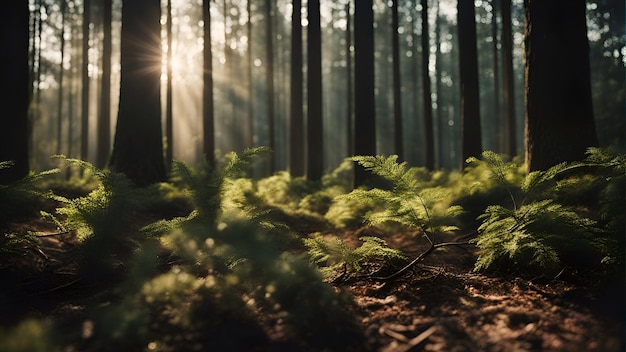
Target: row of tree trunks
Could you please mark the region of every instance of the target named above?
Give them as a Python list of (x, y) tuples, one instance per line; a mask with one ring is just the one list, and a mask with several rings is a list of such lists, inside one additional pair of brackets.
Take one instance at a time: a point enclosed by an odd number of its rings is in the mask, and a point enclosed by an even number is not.
[[(561, 2), (547, 4), (536, 0), (526, 0), (525, 62), (526, 66), (526, 154), (529, 171), (547, 168), (559, 162), (577, 160), (584, 156), (586, 148), (597, 144), (591, 99), (588, 41), (586, 35), (585, 2), (580, 0), (563, 7)], [(160, 42), (160, 1), (152, 0), (143, 2), (126, 1), (122, 13), (122, 29), (120, 105), (114, 146), (110, 161), (110, 168), (123, 172), (140, 186), (164, 180), (166, 175), (161, 135), (160, 78), (161, 47)], [(10, 171), (2, 171), (2, 181), (13, 180), (28, 172), (28, 125), (27, 108), (32, 82), (29, 76), (28, 58), (29, 28), (28, 7), (18, 3), (7, 7), (3, 14), (5, 30), (0, 38), (6, 50), (0, 63), (4, 72), (1, 76), (5, 86), (16, 86), (16, 82), (24, 82), (24, 91), (13, 89), (3, 96), (4, 107), (9, 117), (6, 121), (0, 151), (1, 160), (14, 160), (16, 164)], [(376, 155), (375, 109), (374, 104), (373, 11), (371, 0), (355, 2), (355, 89), (354, 154)], [(463, 130), (463, 157), (476, 156), (482, 151), (478, 97), (474, 5), (470, 2), (458, 2), (458, 12)], [(322, 174), (321, 152), (321, 68), (319, 20), (319, 1), (309, 1), (308, 51), (309, 72), (307, 177), (318, 181)], [(214, 152), (210, 34), (209, 1), (205, 1), (205, 90), (204, 94), (205, 114), (204, 120), (205, 152), (210, 163)], [(503, 1), (503, 46), (508, 39), (510, 3)], [(355, 170), (355, 186), (366, 184), (370, 176), (358, 166)], [(504, 76), (508, 76), (508, 58), (503, 58)], [(427, 1), (422, 1), (423, 14), (427, 14)], [(268, 85), (273, 81), (273, 75), (267, 75)], [(108, 114), (102, 110), (100, 120)], [(568, 56), (566, 60), (561, 59), (565, 52)], [(428, 16), (423, 15), (424, 26)], [(268, 37), (273, 33), (269, 27)]]

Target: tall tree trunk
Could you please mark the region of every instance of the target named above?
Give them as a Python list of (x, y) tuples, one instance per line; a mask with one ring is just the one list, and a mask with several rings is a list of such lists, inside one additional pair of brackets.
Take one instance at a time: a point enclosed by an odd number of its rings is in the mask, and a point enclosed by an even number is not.
[(354, 153), (354, 135), (353, 98), (353, 91), (354, 85), (352, 73), (353, 67), (351, 47), (352, 49), (352, 37), (351, 5), (351, 1), (346, 2), (346, 44), (345, 48), (346, 52), (346, 63), (347, 83), (346, 90), (347, 102), (346, 106), (347, 110), (346, 113), (347, 127), (346, 125), (347, 133), (347, 155), (351, 157)]
[(589, 52), (585, 12), (586, 6), (584, 0), (568, 1), (548, 1), (526, 0), (525, 25), (524, 37), (525, 42), (526, 108), (526, 159), (528, 171), (545, 170), (559, 163), (583, 159), (587, 148), (597, 144), (591, 94)]
[(111, 100), (111, 75), (112, 53), (112, 0), (104, 0), (103, 7), (103, 41), (101, 91), (100, 114), (98, 120), (97, 143), (98, 141), (97, 154), (97, 161), (96, 165), (101, 168), (105, 168), (110, 155), (111, 145), (110, 140)]
[(428, 0), (421, 0), (422, 14), (421, 12), (422, 22), (422, 33), (421, 37), (422, 55), (422, 72), (423, 90), (424, 112), (424, 133), (425, 139), (424, 143), (425, 155), (425, 167), (430, 170), (434, 169), (435, 158), (434, 137), (434, 132), (432, 106), (431, 90), (430, 67), (429, 61), (430, 55), (430, 46), (428, 8)]
[(64, 95), (64, 81), (65, 71), (64, 67), (65, 55), (65, 30), (67, 5), (65, 0), (61, 0), (61, 18), (60, 41), (60, 55), (59, 78), (58, 98), (57, 113), (57, 143), (56, 154), (62, 154), (63, 133), (62, 132), (63, 121)]
[(214, 106), (213, 88), (212, 57), (211, 19), (210, 12), (210, 4), (211, 0), (203, 0), (203, 34), (204, 38), (203, 53), (203, 94), (202, 92), (203, 114), (202, 124), (203, 132), (203, 152), (205, 160), (211, 169), (215, 169), (216, 165), (215, 148)]
[[(355, 33), (354, 38), (355, 44), (355, 103), (355, 142), (354, 151), (356, 155), (376, 155), (376, 132), (374, 82), (374, 41), (373, 18), (373, 0), (357, 0), (355, 4)], [(359, 165), (355, 165), (354, 172), (354, 188), (370, 183), (372, 179), (371, 173)]]
[(494, 95), (493, 94), (494, 102), (493, 106), (494, 110), (493, 129), (495, 131), (493, 147), (495, 152), (500, 152), (502, 147), (502, 140), (501, 117), (500, 88), (499, 49), (498, 28), (497, 17), (499, 0), (492, 0), (492, 8), (491, 12), (492, 16), (491, 22), (493, 59), (492, 63), (493, 69)]
[(303, 71), (302, 73), (303, 59), (302, 52), (303, 48), (301, 18), (301, 8), (302, 4), (301, 0), (293, 0), (292, 25), (291, 59), (290, 108), (290, 152), (289, 156), (290, 160), (290, 174), (295, 177), (304, 175), (304, 153), (303, 108)]
[(464, 168), (466, 159), (470, 157), (479, 157), (482, 152), (479, 100), (479, 90), (476, 37), (475, 14), (474, 1), (458, 1), (458, 16), (459, 48), (461, 99), (462, 141), (462, 152), (461, 168)]
[(160, 0), (141, 1), (126, 0), (123, 4), (122, 14), (120, 103), (113, 151), (110, 163), (111, 169), (123, 173), (139, 187), (165, 180), (166, 173), (163, 154), (160, 93), (161, 54), (160, 19)]
[(166, 24), (167, 42), (168, 49), (167, 50), (167, 77), (166, 100), (166, 146), (165, 161), (167, 170), (171, 170), (173, 159), (173, 145), (174, 141), (173, 136), (173, 76), (172, 58), (173, 56), (172, 39), (172, 0), (167, 0), (167, 20)]
[(252, 9), (251, 4), (252, 0), (248, 0), (246, 5), (247, 13), (247, 35), (248, 39), (247, 44), (248, 45), (247, 52), (247, 59), (248, 57), (247, 68), (248, 90), (247, 113), (245, 127), (245, 141), (244, 146), (251, 149), (254, 145), (254, 111), (253, 107), (254, 97), (253, 62), (252, 47), (252, 40), (253, 34), (252, 29)]
[(308, 69), (307, 84), (307, 142), (308, 146), (307, 153), (307, 168), (306, 173), (307, 179), (314, 181), (320, 180), (323, 172), (323, 138), (322, 115), (322, 82), (321, 59), (321, 38), (320, 15), (320, 4), (319, 0), (308, 0), (307, 54), (308, 60), (307, 65)]
[(403, 127), (401, 90), (399, 40), (399, 36), (398, 29), (399, 29), (398, 0), (392, 0), (392, 62), (393, 66), (392, 70), (393, 78), (393, 92), (394, 122), (394, 134), (395, 152), (398, 156), (399, 160), (404, 160), (404, 148)]
[(444, 145), (444, 131), (446, 127), (443, 114), (443, 98), (442, 96), (443, 92), (441, 78), (441, 72), (443, 68), (442, 62), (441, 43), (441, 27), (440, 4), (438, 0), (437, 5), (435, 27), (435, 40), (436, 44), (435, 63), (435, 76), (436, 104), (437, 107), (436, 112), (437, 134), (437, 151), (436, 164), (438, 168), (444, 168), (446, 156)]
[(25, 177), (29, 172), (28, 149), (28, 113), (29, 87), (28, 49), (29, 41), (29, 10), (27, 1), (11, 1), (3, 4), (3, 9), (0, 13), (0, 45), (3, 49), (0, 53), (0, 85), (4, 90), (0, 97), (0, 104), (5, 115), (0, 130), (0, 161), (13, 161), (13, 166), (8, 169), (0, 170), (0, 184), (7, 184)]
[(504, 95), (504, 112), (505, 116), (504, 123), (504, 135), (505, 147), (504, 152), (511, 157), (517, 156), (517, 142), (515, 100), (513, 65), (513, 45), (511, 15), (511, 0), (501, 0), (502, 32), (502, 56)]
[(272, 151), (269, 158), (269, 173), (274, 174), (276, 165), (275, 159), (276, 149), (275, 134), (275, 128), (274, 83), (274, 57), (273, 53), (274, 45), (274, 34), (272, 16), (272, 0), (265, 0), (266, 30), (266, 74), (267, 96), (266, 94), (268, 131), (269, 147)]
[(83, 59), (82, 66), (82, 86), (81, 109), (81, 141), (80, 158), (83, 160), (88, 160), (89, 142), (89, 93), (90, 89), (89, 66), (89, 49), (90, 29), (89, 29), (91, 21), (90, 17), (91, 13), (91, 0), (84, 0), (83, 5), (82, 48), (82, 55)]

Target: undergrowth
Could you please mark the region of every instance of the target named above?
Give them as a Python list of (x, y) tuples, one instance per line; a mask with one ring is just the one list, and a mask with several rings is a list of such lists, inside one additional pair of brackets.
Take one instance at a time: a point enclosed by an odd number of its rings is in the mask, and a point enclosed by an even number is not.
[[(516, 169), (518, 165), (504, 162), (501, 157), (492, 152), (484, 152), (481, 160), (473, 158), (467, 161), (473, 164), (482, 163), (490, 170), (492, 177), (505, 187), (510, 197), (510, 205), (489, 205), (478, 219), (483, 222), (478, 229), (479, 235), (474, 241), (480, 251), (476, 264), (476, 270), (513, 270), (530, 272), (535, 269), (558, 270), (565, 266), (576, 267), (587, 267), (601, 263), (611, 263), (622, 261), (616, 249), (623, 240), (624, 233), (606, 226), (601, 226), (598, 221), (589, 217), (595, 215), (588, 211), (595, 205), (584, 202), (590, 194), (582, 195), (586, 191), (599, 189), (604, 195), (595, 200), (601, 204), (612, 204), (600, 210), (599, 216), (613, 218), (606, 224), (615, 224), (614, 220), (623, 218), (623, 202), (620, 211), (617, 203), (623, 195), (605, 194), (609, 190), (623, 186), (624, 157), (611, 156), (599, 149), (590, 149), (587, 158), (580, 162), (559, 164), (547, 170), (531, 172), (521, 180), (510, 177), (510, 170)], [(576, 190), (578, 197), (573, 197), (570, 191)], [(583, 199), (581, 203), (573, 202), (575, 198)], [(587, 187), (591, 183), (599, 183), (594, 187)]]

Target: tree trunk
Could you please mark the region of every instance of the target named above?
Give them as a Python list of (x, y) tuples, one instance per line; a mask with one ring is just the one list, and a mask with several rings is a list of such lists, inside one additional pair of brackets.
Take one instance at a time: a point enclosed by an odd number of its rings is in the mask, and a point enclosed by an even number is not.
[(393, 84), (394, 128), (394, 134), (395, 152), (398, 156), (399, 160), (404, 160), (404, 145), (403, 130), (402, 107), (401, 95), (400, 68), (399, 37), (398, 28), (399, 28), (398, 9), (398, 0), (392, 0), (392, 38)]
[(435, 162), (434, 133), (432, 106), (431, 90), (430, 67), (429, 61), (430, 53), (428, 7), (428, 0), (421, 0), (422, 14), (421, 12), (422, 22), (422, 33), (421, 37), (422, 55), (422, 77), (423, 85), (424, 117), (424, 134), (425, 138), (424, 142), (425, 156), (425, 167), (429, 170), (433, 170)]
[(120, 103), (113, 151), (110, 164), (112, 169), (123, 173), (139, 187), (166, 180), (163, 152), (161, 120), (160, 85), (161, 61), (160, 0), (141, 1), (126, 0), (123, 4), (122, 14)]
[(502, 26), (502, 59), (503, 63), (504, 107), (505, 118), (504, 121), (504, 128), (505, 153), (511, 157), (517, 156), (517, 148), (515, 98), (513, 64), (513, 45), (511, 15), (511, 0), (501, 0)]
[(308, 24), (307, 41), (308, 69), (307, 84), (307, 141), (308, 145), (307, 154), (307, 179), (314, 181), (320, 180), (323, 172), (323, 141), (322, 118), (322, 83), (321, 60), (321, 39), (320, 16), (320, 4), (319, 0), (309, 0), (308, 5)]
[(112, 0), (104, 0), (103, 9), (103, 23), (104, 27), (103, 36), (103, 48), (101, 92), (100, 113), (98, 120), (98, 124), (97, 139), (98, 143), (97, 152), (97, 160), (96, 165), (100, 168), (105, 168), (110, 154), (110, 134), (111, 104), (110, 100), (111, 96), (111, 73), (112, 39)]
[(274, 174), (276, 165), (275, 158), (276, 151), (275, 132), (275, 128), (274, 83), (274, 54), (273, 56), (274, 43), (273, 39), (274, 35), (272, 17), (272, 0), (265, 0), (266, 22), (266, 77), (267, 93), (266, 97), (267, 109), (267, 115), (269, 147), (272, 151), (269, 157), (269, 174)]
[[(357, 0), (355, 4), (355, 13), (354, 17), (355, 27), (354, 31), (355, 61), (355, 140), (354, 151), (356, 155), (376, 155), (376, 132), (374, 82), (374, 48), (373, 13), (372, 0)], [(372, 179), (371, 173), (359, 165), (355, 165), (354, 172), (354, 187), (365, 185)]]
[(499, 0), (492, 0), (492, 4), (491, 15), (492, 13), (491, 26), (492, 31), (491, 33), (492, 41), (493, 59), (492, 63), (493, 69), (494, 92), (493, 96), (494, 100), (493, 107), (494, 111), (493, 128), (494, 133), (493, 138), (494, 138), (493, 147), (495, 152), (501, 152), (502, 146), (501, 111), (500, 94), (501, 96), (500, 83), (499, 54), (498, 25), (497, 20), (498, 7)]
[(252, 39), (253, 35), (252, 30), (252, 9), (251, 4), (252, 0), (248, 0), (246, 5), (247, 13), (247, 22), (246, 26), (248, 39), (247, 44), (248, 45), (247, 52), (247, 70), (248, 90), (247, 113), (245, 125), (245, 131), (244, 135), (245, 141), (245, 147), (250, 148), (254, 147), (254, 111), (253, 107), (254, 95), (253, 61), (252, 48)]
[(0, 14), (0, 45), (3, 49), (0, 53), (0, 86), (4, 87), (4, 91), (0, 96), (0, 103), (5, 117), (0, 128), (0, 161), (11, 161), (15, 164), (8, 169), (0, 170), (0, 184), (7, 184), (27, 176), (29, 171), (28, 150), (28, 116), (29, 82), (28, 50), (29, 40), (29, 10), (27, 1), (11, 1), (5, 3)]
[(470, 157), (479, 157), (482, 152), (479, 100), (478, 67), (477, 60), (476, 32), (475, 19), (475, 10), (473, 1), (458, 1), (458, 16), (459, 48), (461, 99), (462, 139), (462, 153), (461, 168), (465, 167), (465, 160)]
[(89, 47), (91, 15), (91, 0), (84, 0), (83, 6), (82, 47), (82, 55), (83, 59), (82, 66), (82, 86), (81, 109), (81, 141), (80, 158), (83, 160), (88, 160), (89, 140), (89, 94), (90, 88), (89, 65)]
[(173, 77), (172, 57), (173, 55), (172, 40), (172, 0), (167, 0), (167, 22), (166, 26), (167, 38), (167, 77), (166, 100), (166, 144), (165, 161), (167, 170), (171, 170), (173, 158), (173, 145), (174, 141), (173, 136)]
[(562, 162), (570, 162), (584, 158), (587, 148), (597, 145), (591, 95), (589, 52), (585, 12), (586, 6), (584, 0), (568, 1), (548, 1), (526, 0), (525, 25), (524, 37), (525, 42), (526, 108), (526, 159), (528, 171), (543, 170)]
[(215, 148), (214, 106), (213, 87), (212, 56), (211, 22), (210, 11), (210, 0), (203, 0), (203, 20), (204, 24), (203, 29), (204, 40), (203, 51), (203, 94), (202, 92), (203, 114), (202, 124), (203, 132), (203, 152), (205, 160), (211, 169), (215, 169), (216, 165)]
[(65, 71), (64, 67), (65, 55), (65, 28), (66, 22), (65, 18), (67, 7), (66, 1), (62, 0), (61, 3), (61, 12), (60, 45), (60, 57), (58, 89), (57, 108), (57, 143), (56, 154), (58, 155), (62, 154), (63, 135), (62, 130), (63, 123), (64, 93), (64, 81)]
[(303, 63), (302, 48), (303, 50), (301, 16), (301, 0), (293, 0), (292, 27), (291, 60), (290, 115), (290, 171), (291, 175), (295, 177), (304, 175), (304, 149), (303, 116), (303, 74), (302, 69)]
[(351, 12), (351, 1), (346, 2), (346, 42), (345, 46), (346, 54), (346, 71), (347, 75), (346, 80), (347, 81), (346, 88), (347, 103), (346, 104), (346, 116), (347, 124), (346, 128), (347, 132), (347, 149), (346, 151), (348, 156), (352, 156), (354, 153), (354, 134), (353, 132), (354, 128), (353, 105), (353, 93), (354, 85), (352, 72), (353, 68), (353, 65), (351, 49), (352, 45)]

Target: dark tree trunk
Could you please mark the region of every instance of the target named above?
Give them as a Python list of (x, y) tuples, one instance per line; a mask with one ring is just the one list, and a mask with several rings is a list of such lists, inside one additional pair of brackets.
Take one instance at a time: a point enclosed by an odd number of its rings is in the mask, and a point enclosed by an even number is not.
[(244, 146), (251, 149), (254, 145), (254, 111), (253, 107), (254, 97), (253, 62), (252, 45), (253, 41), (252, 15), (252, 9), (251, 4), (252, 0), (248, 0), (246, 4), (247, 14), (247, 24), (246, 24), (248, 40), (247, 45), (248, 45), (247, 56), (247, 70), (248, 90), (247, 113), (245, 125), (245, 131), (244, 135), (245, 141)]
[(597, 144), (591, 96), (589, 53), (585, 12), (586, 6), (584, 0), (567, 1), (547, 1), (525, 0), (525, 30), (526, 122), (526, 162), (529, 171), (544, 170), (559, 163), (583, 159), (587, 148)]
[(137, 185), (142, 186), (165, 180), (165, 167), (163, 153), (161, 120), (160, 85), (161, 62), (160, 11), (160, 0), (140, 1), (128, 0), (123, 3), (122, 15), (120, 103), (113, 151), (110, 164), (112, 169), (123, 173)]
[(511, 157), (517, 156), (517, 142), (515, 100), (513, 65), (513, 44), (511, 14), (511, 0), (501, 0), (502, 26), (502, 50), (504, 98), (504, 112), (505, 116), (504, 123), (504, 135), (505, 147), (504, 152)]
[(303, 120), (303, 74), (302, 69), (303, 63), (302, 48), (303, 50), (301, 16), (301, 0), (293, 0), (292, 27), (291, 58), (291, 80), (290, 95), (291, 99), (290, 106), (290, 151), (289, 155), (290, 161), (290, 174), (295, 177), (304, 175), (304, 143)]
[(166, 144), (165, 161), (167, 170), (171, 170), (173, 159), (173, 145), (174, 141), (173, 136), (173, 81), (172, 55), (173, 51), (172, 46), (172, 6), (171, 4), (172, 0), (167, 0), (167, 22), (166, 26), (167, 38), (167, 77), (166, 100), (166, 127), (165, 125), (166, 133)]
[(29, 173), (28, 150), (28, 113), (29, 87), (28, 47), (29, 43), (29, 16), (28, 1), (10, 1), (3, 4), (3, 9), (0, 13), (0, 45), (3, 49), (0, 53), (0, 85), (4, 90), (0, 97), (0, 106), (2, 107), (4, 116), (0, 130), (0, 161), (11, 161), (15, 164), (8, 169), (0, 170), (0, 184), (7, 184), (25, 177)]
[(90, 89), (89, 66), (89, 47), (90, 31), (89, 27), (91, 22), (91, 0), (84, 0), (83, 8), (82, 45), (82, 55), (83, 59), (82, 66), (82, 86), (81, 109), (81, 141), (80, 158), (83, 160), (88, 160), (89, 142), (89, 93)]
[(354, 128), (353, 107), (353, 89), (354, 85), (352, 72), (353, 68), (352, 56), (351, 49), (352, 45), (351, 12), (351, 3), (349, 0), (346, 4), (346, 42), (345, 46), (346, 54), (346, 59), (347, 67), (346, 65), (347, 80), (346, 92), (347, 99), (346, 110), (347, 127), (346, 125), (347, 135), (347, 155), (351, 157), (354, 153), (354, 136), (353, 132)]
[(321, 39), (320, 16), (320, 4), (319, 0), (309, 0), (308, 5), (308, 24), (307, 41), (308, 45), (307, 50), (308, 59), (307, 94), (307, 142), (308, 146), (307, 153), (307, 168), (306, 175), (308, 180), (317, 181), (321, 179), (323, 171), (323, 141), (322, 118), (322, 83), (321, 60)]
[(466, 159), (470, 157), (479, 157), (482, 152), (479, 100), (478, 67), (477, 60), (476, 30), (475, 21), (475, 10), (473, 1), (458, 1), (458, 25), (461, 98), (462, 140), (462, 152), (461, 168), (464, 168)]
[(399, 160), (404, 160), (404, 145), (403, 130), (402, 107), (401, 94), (400, 69), (399, 36), (398, 30), (399, 26), (398, 4), (398, 0), (392, 0), (392, 46), (393, 68), (393, 86), (394, 122), (394, 134), (395, 152), (398, 156)]
[(203, 0), (203, 20), (204, 24), (203, 29), (204, 40), (203, 53), (203, 92), (202, 96), (203, 110), (202, 129), (203, 127), (203, 151), (204, 157), (210, 168), (212, 169), (216, 168), (215, 146), (214, 108), (213, 85), (212, 58), (211, 18), (210, 15), (210, 0)]
[[(376, 155), (376, 132), (374, 82), (374, 41), (372, 0), (357, 0), (355, 4), (355, 33), (354, 37), (355, 53), (355, 139), (354, 154), (359, 155)], [(359, 165), (355, 165), (354, 172), (354, 188), (368, 184), (372, 179), (371, 173)]]
[(275, 156), (276, 152), (275, 128), (274, 83), (274, 57), (273, 53), (274, 47), (274, 34), (272, 16), (272, 0), (265, 0), (266, 22), (266, 75), (267, 95), (266, 99), (267, 107), (267, 115), (268, 131), (269, 147), (272, 151), (269, 157), (269, 173), (272, 174), (275, 172), (276, 164), (276, 160)]
[(437, 160), (436, 165), (440, 168), (446, 164), (446, 155), (444, 145), (444, 131), (447, 125), (444, 120), (443, 111), (443, 93), (441, 72), (443, 68), (442, 62), (441, 43), (441, 27), (440, 4), (441, 3), (437, 2), (435, 29), (435, 40), (436, 44), (435, 63), (435, 78), (436, 102), (437, 110), (436, 108), (437, 138), (436, 137), (437, 145)]
[(491, 11), (492, 15), (491, 26), (493, 58), (492, 64), (493, 68), (494, 96), (493, 94), (494, 101), (493, 106), (494, 112), (493, 127), (492, 131), (495, 131), (493, 138), (494, 138), (493, 148), (495, 152), (502, 152), (502, 148), (501, 109), (500, 97), (501, 93), (500, 85), (499, 52), (499, 45), (497, 16), (499, 4), (499, 0), (492, 0), (492, 9)]
[(103, 36), (103, 50), (101, 92), (100, 115), (98, 119), (98, 124), (97, 139), (98, 143), (97, 152), (97, 166), (103, 169), (106, 165), (110, 154), (111, 145), (110, 147), (110, 125), (111, 113), (110, 109), (111, 85), (111, 66), (112, 44), (112, 0), (104, 0), (103, 9), (103, 23), (104, 27)]
[(422, 55), (422, 72), (423, 90), (424, 112), (424, 131), (425, 167), (430, 170), (434, 170), (435, 159), (434, 136), (434, 131), (432, 107), (431, 88), (431, 83), (429, 69), (430, 46), (429, 39), (428, 10), (428, 0), (421, 0), (422, 14), (422, 33), (421, 37)]
[(66, 1), (62, 0), (61, 3), (61, 14), (60, 43), (60, 54), (59, 77), (58, 85), (59, 84), (57, 103), (57, 143), (56, 154), (58, 155), (62, 154), (63, 135), (62, 130), (63, 123), (64, 93), (64, 85), (65, 71), (64, 67), (65, 55), (65, 28), (66, 22), (65, 17), (67, 9)]

